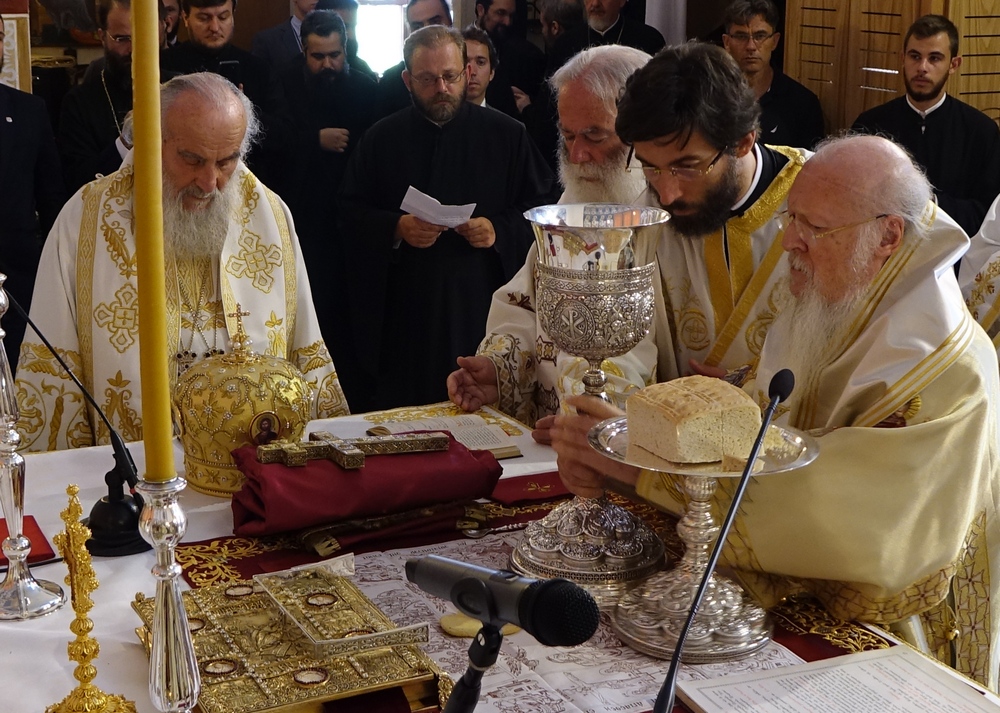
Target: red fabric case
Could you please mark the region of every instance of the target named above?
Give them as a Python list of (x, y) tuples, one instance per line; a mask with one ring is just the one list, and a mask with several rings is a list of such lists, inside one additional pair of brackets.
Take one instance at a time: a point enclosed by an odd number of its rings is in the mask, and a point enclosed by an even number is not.
[(331, 461), (317, 460), (300, 467), (258, 463), (255, 446), (246, 446), (233, 452), (234, 461), (247, 478), (244, 487), (233, 496), (234, 534), (242, 536), (260, 536), (297, 530), (350, 518), (377, 516), (444, 502), (468, 500), (489, 497), (503, 470), (489, 451), (470, 451), (452, 439), (448, 451), (368, 456), (362, 469), (344, 470)]

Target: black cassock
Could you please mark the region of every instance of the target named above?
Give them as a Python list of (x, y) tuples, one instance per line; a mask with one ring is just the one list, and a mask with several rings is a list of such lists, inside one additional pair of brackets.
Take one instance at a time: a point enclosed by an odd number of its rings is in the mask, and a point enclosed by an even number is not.
[(941, 106), (923, 118), (910, 107), (905, 96), (900, 97), (862, 113), (851, 128), (862, 133), (885, 135), (904, 146), (924, 169), (933, 186), (940, 206), (971, 236), (977, 233), (987, 212), (1000, 191), (1000, 131), (994, 121), (977, 109), (948, 95)]
[[(353, 412), (446, 400), (446, 379), (459, 355), (472, 355), (483, 337), (492, 294), (522, 267), (533, 233), (522, 213), (529, 208), (556, 200), (556, 181), (519, 123), (495, 110), (463, 103), (455, 118), (443, 126), (435, 125), (411, 106), (380, 121), (367, 132), (349, 162), (340, 191), (346, 266), (350, 283), (351, 334), (328, 335), (327, 339), (352, 339), (371, 388), (350, 403)], [(497, 237), (491, 248), (475, 248), (453, 230), (444, 231), (430, 248), (415, 248), (394, 238), (404, 195), (410, 185), (447, 205), (477, 204), (472, 216), (490, 219)]]

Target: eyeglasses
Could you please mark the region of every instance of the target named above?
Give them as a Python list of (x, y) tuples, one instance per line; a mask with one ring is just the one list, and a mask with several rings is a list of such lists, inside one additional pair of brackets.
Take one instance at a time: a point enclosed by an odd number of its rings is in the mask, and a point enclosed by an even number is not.
[(435, 86), (439, 80), (443, 80), (447, 86), (453, 85), (460, 81), (465, 76), (465, 72), (448, 72), (441, 75), (420, 75), (412, 76), (412, 79), (421, 86), (426, 87)]
[(629, 150), (626, 163), (626, 171), (641, 170), (648, 181), (652, 182), (657, 180), (663, 173), (667, 173), (674, 178), (681, 181), (691, 181), (696, 180), (710, 173), (728, 149), (728, 146), (722, 148), (719, 152), (704, 169), (689, 167), (675, 167), (659, 168), (650, 166), (632, 167), (631, 164), (634, 153), (634, 145)]
[(828, 236), (834, 233), (853, 228), (887, 217), (890, 214), (881, 214), (864, 220), (822, 231), (818, 233), (811, 227), (797, 216), (786, 210), (776, 213), (776, 220), (780, 229), (784, 232), (795, 222), (801, 238), (807, 242), (814, 242), (818, 239)]
[(110, 39), (116, 43), (122, 44), (131, 43), (132, 41), (132, 35), (107, 35)]
[(773, 36), (776, 32), (758, 31), (751, 34), (744, 32), (736, 32), (731, 34), (727, 33), (731, 40), (741, 44), (746, 44), (752, 39), (757, 46), (765, 42)]

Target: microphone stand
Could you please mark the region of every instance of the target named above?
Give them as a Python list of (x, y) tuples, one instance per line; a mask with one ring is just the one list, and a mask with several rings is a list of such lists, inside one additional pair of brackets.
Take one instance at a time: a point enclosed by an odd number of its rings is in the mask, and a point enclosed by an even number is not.
[(455, 685), (447, 701), (442, 713), (472, 713), (479, 701), (483, 674), (496, 662), (503, 639), (501, 628), (503, 623), (497, 621), (495, 600), (491, 591), (482, 581), (470, 578), (457, 583), (454, 589), (460, 589), (467, 597), (476, 596), (484, 606), (478, 610), (488, 612), (492, 621), (484, 624), (474, 638), (469, 650), (469, 665), (462, 677)]
[(779, 402), (787, 399), (794, 386), (794, 377), (789, 369), (783, 369), (774, 375), (769, 386), (769, 395), (770, 401), (764, 412), (761, 427), (754, 442), (725, 519), (721, 526), (718, 537), (707, 562), (704, 573), (691, 605), (689, 612), (678, 637), (666, 676), (653, 706), (652, 713), (667, 713), (672, 710), (675, 702), (677, 681), (682, 650), (690, 629), (696, 617), (711, 578), (746, 488), (765, 436)]
[[(82, 522), (91, 529), (92, 537), (86, 541), (87, 550), (98, 556), (120, 556), (133, 554), (149, 550), (151, 546), (140, 534), (138, 528), (139, 515), (143, 506), (142, 496), (135, 492), (135, 487), (138, 483), (137, 469), (129, 451), (120, 435), (113, 427), (101, 408), (51, 344), (39, 330), (19, 303), (8, 293), (9, 302), (17, 312), (36, 333), (100, 417), (109, 431), (111, 444), (114, 452), (115, 466), (105, 474), (105, 481), (108, 487), (108, 495), (95, 503), (88, 519)], [(129, 495), (124, 494), (125, 483), (129, 484)]]

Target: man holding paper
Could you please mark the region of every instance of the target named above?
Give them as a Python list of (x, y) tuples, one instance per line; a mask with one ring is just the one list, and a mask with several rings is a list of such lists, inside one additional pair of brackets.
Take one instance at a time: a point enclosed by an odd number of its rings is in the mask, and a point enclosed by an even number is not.
[(484, 334), (492, 293), (520, 269), (532, 240), (531, 228), (521, 213), (530, 207), (554, 201), (555, 180), (520, 124), (501, 114), (464, 102), (468, 73), (465, 45), (460, 31), (436, 25), (415, 31), (404, 44), (405, 80), (414, 104), (380, 121), (366, 133), (348, 164), (340, 194), (351, 297), (350, 311), (357, 352), (368, 388), (347, 395), (354, 411), (427, 403), (447, 399), (445, 381), (458, 356), (472, 353)]

